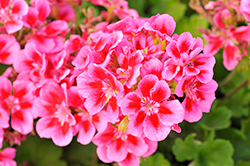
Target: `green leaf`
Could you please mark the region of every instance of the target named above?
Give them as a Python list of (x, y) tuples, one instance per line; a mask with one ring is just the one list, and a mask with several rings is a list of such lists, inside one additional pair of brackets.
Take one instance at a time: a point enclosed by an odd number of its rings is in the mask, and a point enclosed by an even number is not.
[(195, 160), (195, 162), (197, 165), (198, 166), (233, 166), (234, 164), (234, 162), (232, 158), (233, 152), (233, 147), (229, 141), (221, 139), (217, 139), (213, 141), (211, 141), (205, 142), (205, 143), (199, 146), (197, 156)]
[(218, 139), (214, 140), (215, 134), (213, 130), (208, 137), (207, 141), (203, 143), (200, 142), (194, 139), (194, 134), (189, 134), (183, 142), (180, 138), (177, 138), (173, 147), (173, 152), (175, 156), (178, 161), (182, 162), (186, 160), (192, 160), (194, 161), (189, 164), (197, 166), (233, 166), (234, 162), (232, 158), (234, 149), (230, 142), (227, 140), (222, 139)]
[(133, 0), (127, 0), (128, 2), (129, 7), (133, 9), (137, 10), (137, 12), (138, 12), (140, 16), (146, 16), (145, 12), (144, 9), (145, 11), (146, 1), (144, 0), (135, 0), (137, 1)]
[(157, 152), (156, 154), (155, 152), (155, 154), (144, 159), (142, 159), (140, 166), (154, 166), (152, 165), (161, 166), (169, 166), (171, 165), (169, 161), (166, 159), (162, 153)]
[(222, 85), (221, 83), (219, 84), (223, 86), (220, 86), (221, 91), (225, 94), (226, 94), (232, 90), (232, 89), (241, 84), (250, 77), (250, 70), (247, 72), (240, 72), (236, 69), (235, 69), (229, 73), (229, 79), (227, 75), (227, 81), (223, 81)]
[(54, 144), (51, 140), (43, 139), (42, 139), (37, 136), (28, 136), (27, 140), (23, 142), (22, 142), (21, 146), (18, 146), (17, 149), (16, 160), (19, 166), (23, 161), (26, 161), (31, 164), (38, 166), (45, 166), (43, 165), (50, 166), (55, 166), (53, 165), (62, 166), (67, 166), (66, 162), (60, 159), (62, 155), (62, 148), (59, 147)]
[(208, 114), (204, 114), (203, 117), (199, 123), (202, 127), (208, 130), (218, 130), (223, 129), (229, 127), (231, 123), (230, 120), (232, 116), (232, 114), (231, 110), (224, 106), (222, 106), (216, 109), (212, 109), (210, 113)]
[(250, 161), (246, 162), (242, 161), (238, 161), (240, 162), (237, 162), (236, 166), (250, 166)]
[[(63, 158), (67, 161), (69, 165), (73, 165), (78, 164), (82, 166), (88, 166), (93, 165), (93, 160), (96, 161), (98, 161), (98, 157), (96, 155), (95, 149), (95, 145), (91, 143), (87, 145), (83, 145), (79, 143), (76, 141), (76, 137), (74, 137), (73, 142), (72, 140), (71, 144), (64, 148)], [(94, 162), (94, 164), (98, 164), (96, 163)]]
[(202, 32), (199, 32), (198, 28), (201, 27), (199, 28), (206, 29), (208, 26), (208, 21), (198, 14), (194, 14), (192, 15), (188, 18), (189, 17), (186, 17), (177, 24), (176, 31), (174, 31), (178, 34), (182, 34), (181, 33), (189, 31), (187, 32), (190, 32), (193, 36), (194, 37), (201, 37)]
[(7, 64), (0, 63), (0, 76), (4, 73), (7, 68), (11, 66), (9, 65), (5, 65)]
[(175, 156), (178, 161), (182, 162), (186, 160), (192, 160), (196, 157), (197, 153), (198, 143), (194, 141), (195, 134), (191, 134), (187, 136), (184, 141), (180, 138), (176, 138), (175, 143), (172, 149)]
[(174, 0), (151, 0), (152, 6), (150, 11), (151, 15), (156, 15), (158, 13), (162, 14), (166, 13), (170, 15), (174, 18), (176, 22), (180, 21), (184, 16), (185, 12), (187, 8), (187, 5), (183, 3), (182, 3), (178, 0), (172, 1)]
[(244, 87), (237, 92), (230, 98), (224, 101), (226, 102), (222, 103), (227, 106), (232, 112), (232, 116), (235, 117), (245, 117), (249, 115), (249, 111), (250, 111), (249, 107), (250, 101), (250, 88), (248, 87)]
[(217, 133), (219, 137), (221, 137), (230, 140), (234, 147), (234, 153), (233, 158), (236, 163), (240, 160), (244, 161), (245, 159), (246, 161), (250, 160), (250, 118), (246, 120), (244, 120), (242, 121), (241, 126), (241, 130), (240, 130), (233, 128), (229, 128), (221, 131)]
[(235, 151), (234, 157), (235, 161), (242, 160), (250, 160), (250, 119), (243, 121), (242, 126), (242, 132), (245, 134), (246, 138), (247, 139), (241, 139), (235, 140), (237, 139), (230, 141), (233, 143)]

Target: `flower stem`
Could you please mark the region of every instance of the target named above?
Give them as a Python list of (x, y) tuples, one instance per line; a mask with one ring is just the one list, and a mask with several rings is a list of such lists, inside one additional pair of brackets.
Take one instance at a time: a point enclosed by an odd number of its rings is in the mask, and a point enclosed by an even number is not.
[(234, 88), (228, 93), (227, 93), (223, 99), (224, 100), (229, 99), (230, 98), (242, 88), (248, 85), (249, 79), (249, 78)]

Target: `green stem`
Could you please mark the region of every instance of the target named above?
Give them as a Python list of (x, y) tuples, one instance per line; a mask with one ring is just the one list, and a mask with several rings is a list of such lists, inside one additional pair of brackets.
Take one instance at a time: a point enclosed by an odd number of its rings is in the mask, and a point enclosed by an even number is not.
[(248, 85), (248, 81), (250, 81), (248, 79), (246, 80), (234, 88), (227, 94), (226, 93), (225, 97), (222, 99), (225, 100), (230, 98), (242, 88)]
[(222, 87), (229, 83), (230, 81), (231, 83), (231, 80), (236, 73), (237, 73), (235, 69), (229, 73), (220, 83), (221, 88)]
[(91, 163), (92, 166), (97, 164), (98, 162), (98, 157), (96, 151), (97, 146), (95, 146), (93, 150), (92, 156)]
[(80, 26), (78, 21), (77, 14), (78, 14), (77, 11), (76, 7), (77, 7), (75, 4), (74, 0), (70, 0), (70, 3), (74, 10), (75, 18), (75, 22), (76, 30), (79, 35), (82, 35), (81, 32)]

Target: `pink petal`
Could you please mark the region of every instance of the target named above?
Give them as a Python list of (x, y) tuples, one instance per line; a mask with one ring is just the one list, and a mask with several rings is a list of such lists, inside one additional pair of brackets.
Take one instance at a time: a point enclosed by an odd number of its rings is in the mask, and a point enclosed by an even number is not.
[(190, 32), (186, 32), (182, 33), (178, 39), (177, 46), (178, 49), (180, 53), (184, 52), (188, 52), (191, 48), (193, 41), (194, 43), (194, 38), (192, 36)]
[(151, 114), (151, 115), (146, 117), (143, 124), (144, 130), (143, 130), (146, 137), (151, 140), (154, 141), (159, 141), (163, 140), (167, 137), (170, 132), (171, 131), (170, 126), (167, 126), (161, 123), (160, 119), (158, 118), (157, 114)]
[(157, 76), (153, 75), (149, 74), (151, 75), (147, 75), (139, 82), (138, 87), (140, 91), (144, 97), (150, 97), (150, 91), (154, 86), (158, 80)]
[(250, 41), (250, 25), (246, 26), (241, 26), (232, 31), (233, 35), (236, 39), (242, 39), (246, 41)]
[(36, 98), (33, 105), (32, 106), (32, 114), (34, 118), (34, 119), (38, 117), (50, 116), (50, 115), (54, 114), (57, 110), (56, 106), (54, 105), (56, 104), (50, 103), (39, 97), (40, 98)]
[(163, 65), (161, 61), (159, 59), (155, 58), (154, 58), (152, 59), (151, 59), (144, 64), (141, 68), (140, 73), (141, 71), (141, 76), (143, 77), (149, 74), (153, 74), (157, 76), (160, 81), (161, 77), (161, 73), (163, 69)]
[(17, 42), (14, 36), (12, 36), (5, 34), (1, 34), (0, 37), (0, 62), (2, 63), (9, 64), (13, 64), (14, 60), (14, 59), (19, 59), (20, 56), (18, 56), (18, 58), (15, 57), (19, 54), (20, 46), (18, 42)]
[(128, 93), (125, 97), (122, 103), (121, 104), (121, 110), (124, 115), (136, 113), (141, 109), (141, 98), (134, 92), (130, 92), (132, 93)]
[(107, 120), (106, 119), (106, 115), (105, 111), (100, 111), (100, 112), (92, 116), (92, 122), (99, 133), (100, 132), (101, 132), (105, 130), (108, 124)]
[[(162, 72), (162, 77), (167, 80), (171, 80), (178, 74), (180, 70), (180, 66), (178, 65), (172, 64), (168, 64), (170, 65), (163, 65), (166, 66), (165, 68)], [(169, 62), (167, 61), (171, 61), (173, 59), (170, 59), (166, 61), (165, 64)]]
[(18, 18), (17, 17), (17, 16), (13, 14), (14, 15), (10, 15), (8, 20), (6, 21), (5, 22), (5, 27), (8, 34), (11, 34), (20, 30), (23, 26), (23, 22)]
[(82, 122), (82, 126), (78, 134), (77, 141), (82, 144), (85, 145), (89, 144), (91, 141), (94, 135), (96, 130), (95, 129), (94, 125), (88, 120), (86, 120)]
[(130, 114), (129, 117), (129, 122), (128, 129), (129, 133), (130, 133), (136, 136), (141, 137), (143, 133), (143, 123), (147, 115), (146, 115), (144, 111), (140, 111), (138, 114), (134, 115), (135, 114)]
[(49, 83), (45, 85), (41, 88), (40, 93), (40, 97), (44, 100), (50, 103), (57, 104), (61, 104), (62, 102), (65, 98), (64, 92), (63, 91), (61, 87), (55, 83)]
[(199, 91), (202, 92), (209, 93), (213, 93), (217, 90), (218, 86), (217, 82), (213, 80), (210, 80), (209, 82), (201, 84), (197, 84), (197, 86), (196, 86)]
[(14, 80), (13, 87), (13, 95), (14, 97), (19, 99), (20, 103), (24, 103), (26, 102), (30, 103), (30, 107), (31, 106), (31, 102), (33, 102), (34, 98), (33, 91), (35, 90), (35, 86), (34, 85), (31, 81), (17, 80), (15, 82)]
[(31, 114), (31, 113), (24, 111), (18, 110), (20, 111), (14, 111), (16, 112), (12, 113), (11, 121), (11, 125), (13, 129), (19, 132), (24, 135), (30, 133), (33, 129), (33, 118)]
[(86, 68), (90, 61), (89, 52), (90, 54), (91, 50), (89, 46), (85, 46), (83, 47), (82, 47), (80, 51), (78, 53), (76, 57), (72, 62), (73, 65), (77, 67), (84, 68)]
[[(0, 106), (0, 129), (4, 128), (8, 128), (9, 126), (9, 117), (10, 117), (8, 112)], [(1, 149), (1, 145), (0, 147)]]
[(64, 123), (62, 127), (62, 125), (58, 126), (59, 128), (55, 131), (57, 132), (53, 133), (52, 138), (53, 142), (58, 146), (65, 146), (67, 145), (72, 141), (73, 137), (73, 131), (71, 127), (70, 125), (69, 127), (69, 123), (65, 122)]
[(127, 148), (126, 150), (125, 142), (120, 138), (116, 138), (118, 139), (113, 140), (111, 144), (110, 143), (108, 147), (107, 145), (107, 155), (108, 159), (118, 162), (119, 162), (125, 159), (128, 153)]
[(151, 99), (157, 102), (162, 102), (163, 100), (167, 100), (170, 96), (171, 94), (170, 89), (168, 85), (165, 81), (161, 80), (159, 81), (158, 81), (150, 91), (150, 95)]
[(224, 44), (224, 40), (223, 36), (218, 35), (214, 36), (216, 35), (211, 36), (213, 35), (209, 36), (202, 36), (210, 42), (207, 44), (206, 45), (204, 48), (204, 54), (213, 56), (214, 55), (222, 48)]
[(171, 101), (166, 101), (162, 103), (161, 104), (159, 108), (158, 116), (161, 122), (165, 125), (171, 126), (175, 124), (177, 124), (183, 121), (184, 115), (184, 110), (181, 104), (178, 100), (169, 100)]
[(0, 4), (1, 8), (4, 8), (9, 6), (10, 0), (0, 0)]
[(68, 25), (66, 21), (58, 20), (56, 21), (54, 21), (50, 23), (46, 26), (44, 30), (47, 35), (50, 36), (55, 36), (67, 30), (68, 29)]
[(112, 127), (109, 123), (107, 127), (105, 130), (106, 131), (101, 132), (96, 134), (92, 140), (92, 142), (98, 146), (103, 146), (109, 144), (110, 144), (110, 142), (114, 139), (115, 135), (115, 132), (113, 126)]
[(115, 97), (111, 97), (109, 100), (108, 105), (107, 103), (106, 116), (107, 121), (111, 123), (115, 123), (119, 121), (120, 111), (121, 113), (120, 108), (121, 107), (118, 107), (117, 103), (117, 99)]
[(200, 82), (205, 83), (206, 83), (211, 80), (214, 74), (212, 69), (210, 70), (201, 70), (200, 72), (196, 77)]
[(186, 97), (182, 104), (185, 110), (185, 114), (184, 119), (189, 122), (191, 122), (189, 123), (195, 122), (200, 120), (202, 116), (202, 112), (199, 108), (196, 102), (191, 99), (188, 97)]
[(38, 18), (40, 21), (44, 21), (48, 16), (50, 13), (50, 6), (48, 1), (46, 0), (36, 0), (35, 3), (35, 8), (37, 9), (38, 13)]
[(32, 39), (31, 37), (31, 42), (35, 43), (36, 46), (39, 51), (46, 53), (50, 53), (53, 48), (55, 48), (56, 44), (54, 39), (52, 38), (47, 37), (39, 34), (33, 34)]
[(173, 58), (173, 60), (177, 62), (180, 61), (181, 57), (179, 49), (177, 48), (177, 44), (174, 42), (172, 42), (167, 45), (166, 50), (169, 56)]
[(217, 12), (214, 16), (213, 20), (216, 25), (222, 30), (224, 31), (225, 29), (225, 25), (222, 18), (222, 12)]
[(130, 71), (129, 69), (129, 76), (126, 80), (126, 83), (124, 84), (126, 84), (128, 88), (130, 88), (137, 83), (137, 79), (140, 75), (140, 67), (143, 65), (139, 64), (134, 66), (133, 67)]
[(12, 13), (19, 14), (17, 15), (23, 16), (27, 14), (28, 12), (28, 3), (27, 5), (26, 1), (20, 0), (14, 0), (14, 1), (13, 5), (11, 9)]
[[(6, 148), (1, 152), (5, 155), (3, 156), (10, 159), (14, 159), (16, 155), (16, 149), (14, 148)], [(1, 155), (2, 157), (2, 154)]]
[(107, 155), (107, 147), (105, 146), (98, 146), (97, 148), (97, 152), (96, 150), (98, 156), (100, 160), (106, 163), (109, 163), (114, 162), (108, 158)]
[(4, 137), (4, 132), (3, 128), (0, 128), (0, 148), (2, 148)]
[(198, 68), (185, 66), (183, 69), (183, 72), (188, 76), (194, 76), (199, 74), (200, 72), (200, 70)]
[(24, 26), (28, 28), (33, 29), (35, 28), (35, 25), (37, 20), (36, 20), (38, 15), (38, 11), (34, 8), (33, 7), (29, 7), (28, 10), (27, 16), (26, 14), (23, 18), (23, 20)]
[(87, 109), (91, 116), (92, 115), (93, 115), (101, 111), (101, 110), (104, 106), (107, 100), (107, 98), (103, 92), (98, 93), (92, 94), (92, 96), (87, 98), (84, 103), (85, 108)]
[(172, 16), (171, 16), (167, 14), (163, 14), (159, 16), (158, 16), (155, 21), (155, 23), (157, 30), (158, 30), (162, 33), (164, 33), (168, 35), (169, 36), (171, 36), (174, 31), (176, 27), (176, 23)]
[(148, 149), (146, 153), (141, 156), (143, 157), (147, 157), (153, 154), (157, 149), (158, 145), (157, 141), (152, 141), (145, 137), (144, 139), (146, 144), (148, 145)]
[(50, 138), (52, 137), (55, 132), (56, 134), (56, 130), (58, 130), (57, 125), (60, 125), (60, 123), (57, 118), (46, 117), (42, 117), (44, 118), (39, 119), (36, 125), (36, 130), (38, 134), (41, 138)]
[(225, 47), (224, 51), (223, 52), (223, 63), (226, 69), (229, 70), (233, 70), (237, 65), (239, 60), (241, 60), (242, 56), (238, 47), (235, 46), (231, 41), (227, 41)]
[(60, 5), (58, 13), (58, 19), (66, 21), (74, 21), (75, 17), (74, 9), (71, 5), (66, 3), (67, 4), (64, 4)]
[(142, 138), (131, 135), (128, 135), (127, 138), (127, 147), (129, 152), (132, 153), (137, 156), (141, 156), (147, 152), (148, 148), (148, 146)]
[(140, 164), (140, 157), (137, 156), (131, 153), (128, 153), (127, 157), (122, 161), (117, 163), (119, 163), (119, 166), (139, 166)]
[(9, 97), (11, 94), (12, 89), (12, 85), (11, 83), (6, 77), (0, 76), (0, 80), (1, 84), (0, 89), (0, 100), (2, 101)]
[(86, 98), (92, 95), (94, 91), (101, 91), (101, 90), (103, 86), (102, 82), (100, 80), (93, 78), (91, 78), (87, 72), (84, 72), (78, 76), (77, 79), (77, 86), (79, 93), (82, 97)]
[(177, 132), (178, 133), (182, 132), (181, 131), (180, 125), (179, 127), (178, 124), (175, 124), (171, 126), (171, 130), (173, 130)]

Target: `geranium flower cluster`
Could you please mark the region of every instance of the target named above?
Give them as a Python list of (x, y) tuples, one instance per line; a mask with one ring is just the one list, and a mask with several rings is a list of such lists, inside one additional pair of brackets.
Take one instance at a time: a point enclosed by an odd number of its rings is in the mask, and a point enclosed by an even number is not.
[(204, 17), (209, 20), (212, 26), (210, 30), (204, 32), (203, 36), (208, 42), (203, 50), (205, 54), (215, 55), (223, 47), (223, 64), (227, 70), (233, 70), (237, 66), (238, 62), (244, 59), (249, 60), (248, 51), (249, 47), (250, 35), (250, 24), (249, 26), (250, 18), (250, 14), (249, 10), (250, 6), (250, 0), (217, 0), (215, 1), (210, 1), (205, 5), (204, 12), (201, 6), (194, 7), (197, 11), (201, 13), (205, 13)]
[[(18, 144), (25, 139), (25, 135), (36, 132), (42, 138), (51, 138), (57, 146), (66, 146), (71, 142), (73, 137), (77, 135), (77, 141), (84, 145), (88, 144), (92, 141), (97, 147), (97, 153), (101, 161), (108, 163), (117, 161), (120, 166), (140, 165), (140, 157), (146, 157), (154, 153), (157, 148), (157, 142), (165, 139), (172, 129), (179, 133), (182, 129), (177, 125), (184, 120), (191, 122), (195, 122), (202, 118), (202, 112), (209, 112), (212, 103), (215, 98), (215, 91), (218, 85), (212, 78), (215, 59), (211, 54), (203, 53), (203, 41), (199, 38), (194, 38), (188, 31), (179, 35), (174, 34), (176, 24), (173, 18), (167, 14), (153, 16), (149, 18), (139, 18), (137, 12), (128, 8), (126, 1), (90, 1), (94, 4), (105, 6), (109, 12), (103, 12), (104, 22), (99, 21), (94, 29), (93, 22), (100, 20), (101, 16), (95, 17), (91, 14), (91, 10), (85, 10), (86, 18), (84, 22), (89, 26), (81, 25), (83, 35), (76, 34), (77, 25), (70, 27), (66, 21), (74, 20), (75, 15), (65, 14), (66, 9), (60, 8), (65, 15), (51, 13), (51, 8), (62, 5), (67, 6), (73, 10), (78, 1), (63, 2), (39, 0), (34, 0), (29, 8), (24, 0), (0, 0), (1, 8), (0, 19), (5, 21), (1, 31), (6, 32), (0, 35), (0, 62), (11, 66), (0, 76), (0, 148), (5, 140), (11, 145)], [(13, 159), (15, 155), (15, 149), (7, 148), (0, 152), (0, 164), (16, 165)], [(122, 20), (110, 24), (114, 15), (118, 15)], [(13, 25), (8, 23), (9, 17), (15, 17)], [(49, 16), (57, 19), (52, 21)], [(27, 10), (25, 12), (17, 9)]]

